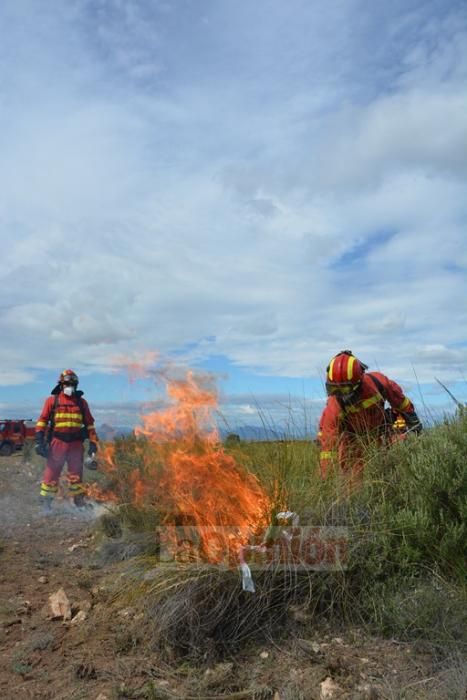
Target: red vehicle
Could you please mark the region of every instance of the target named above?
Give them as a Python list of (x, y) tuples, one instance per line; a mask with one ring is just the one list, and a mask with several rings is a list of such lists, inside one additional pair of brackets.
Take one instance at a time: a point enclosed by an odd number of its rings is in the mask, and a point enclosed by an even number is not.
[(8, 456), (12, 454), (17, 450), (21, 450), (27, 440), (34, 440), (35, 434), (35, 425), (32, 420), (24, 419), (18, 419), (12, 420), (3, 418), (0, 422), (0, 456)]

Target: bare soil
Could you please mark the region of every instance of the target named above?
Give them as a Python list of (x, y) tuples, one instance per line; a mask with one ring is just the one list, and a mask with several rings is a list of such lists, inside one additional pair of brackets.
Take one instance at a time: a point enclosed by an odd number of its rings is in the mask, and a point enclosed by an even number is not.
[[(431, 654), (395, 640), (376, 639), (360, 630), (315, 629), (299, 611), (294, 611), (297, 634), (288, 644), (270, 642), (252, 646), (222, 663), (193, 665), (183, 661), (169, 667), (150, 652), (127, 643), (125, 610), (107, 617), (105, 603), (100, 596), (100, 582), (114, 569), (118, 576), (118, 565), (104, 565), (96, 555), (95, 521), (102, 512), (102, 505), (83, 514), (65, 500), (58, 502), (51, 517), (41, 515), (38, 500), (41, 465), (23, 461), (21, 454), (0, 459), (0, 697), (4, 700), (28, 698), (40, 700), (111, 700), (119, 698), (248, 698), (282, 700), (311, 700), (325, 697), (326, 684), (335, 683), (328, 697), (359, 699), (464, 698), (465, 689), (460, 666), (439, 667)], [(72, 606), (73, 620), (50, 619), (49, 597), (62, 587)]]

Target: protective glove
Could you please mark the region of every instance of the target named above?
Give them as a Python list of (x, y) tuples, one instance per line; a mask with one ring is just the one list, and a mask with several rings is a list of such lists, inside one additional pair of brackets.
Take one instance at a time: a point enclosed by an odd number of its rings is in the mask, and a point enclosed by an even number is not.
[(41, 441), (37, 441), (35, 446), (35, 450), (36, 454), (44, 458), (48, 458), (48, 448), (44, 441), (43, 440)]
[(96, 455), (98, 448), (96, 443), (91, 441), (90, 440), (88, 450), (88, 454), (90, 457), (94, 457)]
[(415, 411), (411, 413), (405, 413), (404, 416), (407, 426), (409, 432), (413, 432), (418, 434), (423, 431), (423, 426), (417, 415)]

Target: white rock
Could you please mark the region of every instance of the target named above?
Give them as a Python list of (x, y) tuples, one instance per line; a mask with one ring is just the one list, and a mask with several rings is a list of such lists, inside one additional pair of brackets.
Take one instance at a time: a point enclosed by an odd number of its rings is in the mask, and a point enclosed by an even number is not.
[(321, 700), (332, 700), (338, 697), (342, 692), (341, 687), (337, 684), (328, 676), (320, 685), (320, 696)]
[(87, 619), (87, 614), (84, 610), (80, 610), (71, 620), (70, 624), (72, 625), (81, 623), (82, 622)]
[(60, 588), (59, 590), (49, 596), (49, 603), (51, 611), (51, 615), (52, 619), (56, 619), (71, 620), (71, 607), (70, 602), (63, 588)]
[(68, 547), (68, 551), (71, 552), (72, 552), (79, 548), (87, 548), (88, 546), (87, 544), (82, 542), (78, 542)]

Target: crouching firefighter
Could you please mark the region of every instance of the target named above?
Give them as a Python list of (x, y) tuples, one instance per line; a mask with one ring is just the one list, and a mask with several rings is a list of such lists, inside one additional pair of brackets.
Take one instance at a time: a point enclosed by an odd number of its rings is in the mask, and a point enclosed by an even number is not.
[(47, 459), (40, 490), (40, 496), (44, 511), (50, 511), (54, 497), (57, 493), (59, 478), (66, 461), (67, 464), (67, 477), (69, 493), (77, 507), (87, 507), (82, 480), (83, 472), (84, 440), (89, 439), (88, 455), (94, 459), (97, 452), (97, 437), (94, 425), (94, 420), (86, 400), (82, 398), (83, 392), (77, 390), (79, 380), (74, 371), (67, 369), (60, 374), (57, 384), (45, 402), (40, 416), (37, 422), (35, 437), (37, 454)]
[(400, 386), (380, 372), (366, 372), (367, 366), (357, 359), (348, 349), (337, 354), (331, 361), (326, 370), (326, 387), (328, 399), (320, 420), (319, 434), (321, 476), (325, 479), (331, 467), (337, 465), (348, 481), (351, 487), (358, 485), (364, 468), (366, 447), (371, 444), (384, 445), (388, 427), (387, 416), (384, 407), (387, 401), (393, 412), (402, 417), (405, 423), (406, 431), (418, 433), (422, 430), (422, 425), (409, 398), (405, 396)]

